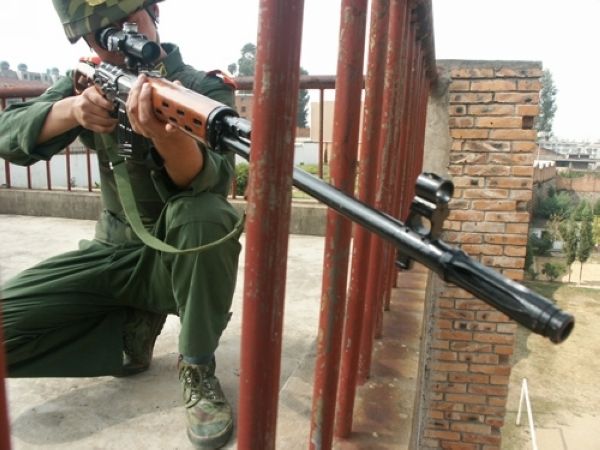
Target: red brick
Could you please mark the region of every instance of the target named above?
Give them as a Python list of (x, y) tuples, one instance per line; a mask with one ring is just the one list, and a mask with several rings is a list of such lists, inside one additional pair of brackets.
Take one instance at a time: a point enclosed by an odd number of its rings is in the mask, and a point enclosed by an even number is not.
[(480, 105), (475, 104), (468, 106), (468, 113), (472, 115), (477, 115), (484, 116), (488, 115), (493, 116), (511, 116), (515, 114), (515, 106), (507, 104), (499, 105), (490, 104)]
[(450, 349), (455, 351), (464, 352), (474, 352), (487, 353), (491, 353), (493, 349), (493, 344), (487, 344), (475, 342), (452, 342), (450, 345)]
[(490, 415), (504, 415), (505, 411), (504, 407), (491, 406), (487, 405), (465, 405), (465, 411), (472, 413)]
[(524, 166), (532, 167), (534, 162), (536, 158), (533, 154), (528, 154), (522, 153), (524, 154), (512, 154), (510, 155), (511, 161), (513, 165)]
[[(474, 299), (474, 296), (466, 291), (453, 285), (447, 285), (445, 289), (440, 293), (441, 296), (450, 297), (458, 299)], [(453, 308), (457, 305), (453, 304)]]
[(495, 333), (477, 333), (477, 332), (473, 334), (473, 340), (479, 342), (498, 344), (507, 345), (513, 345), (515, 337), (511, 335), (506, 335)]
[(452, 128), (470, 128), (474, 126), (475, 122), (475, 120), (471, 117), (451, 117), (449, 120), (449, 127)]
[(520, 141), (524, 140), (535, 140), (537, 136), (537, 130), (508, 129), (494, 129), (490, 131), (489, 139), (494, 140)]
[(482, 384), (471, 384), (468, 388), (468, 392), (474, 394), (480, 394), (494, 396), (508, 396), (508, 386), (494, 386)]
[(506, 232), (510, 234), (528, 234), (529, 228), (529, 224), (515, 223), (511, 223), (506, 225)]
[(465, 211), (459, 210), (461, 211), (451, 211), (448, 217), (448, 220), (465, 221), (481, 221), (485, 219), (485, 213), (480, 211)]
[(517, 324), (515, 323), (505, 323), (503, 324), (497, 324), (497, 331), (498, 333), (511, 334), (515, 334), (517, 330)]
[(490, 396), (488, 399), (488, 403), (493, 406), (496, 406), (501, 407), (506, 405), (506, 398), (504, 397), (498, 397)]
[(483, 324), (479, 322), (471, 321), (458, 321), (454, 323), (454, 328), (459, 330), (480, 331), (495, 332), (496, 324)]
[(469, 91), (470, 89), (470, 80), (466, 80), (462, 79), (464, 80), (453, 80), (450, 84), (449, 90), (450, 92), (463, 91)]
[(515, 152), (520, 152), (524, 153), (529, 152), (533, 152), (537, 150), (538, 146), (536, 142), (527, 141), (525, 142), (512, 142), (512, 150)]
[(455, 139), (486, 139), (489, 137), (490, 131), (485, 129), (452, 129), (450, 132), (451, 137)]
[(508, 222), (525, 223), (529, 223), (529, 213), (525, 212), (485, 212), (485, 220), (493, 222)]
[(539, 80), (535, 79), (524, 79), (522, 80), (518, 80), (517, 85), (517, 89), (520, 91), (534, 91), (539, 92), (541, 88), (541, 83)]
[(474, 320), (475, 316), (475, 312), (471, 311), (444, 310), (437, 312), (436, 316), (446, 319), (467, 320)]
[(463, 165), (459, 166), (453, 165), (455, 166), (449, 166), (447, 170), (449, 175), (452, 177), (463, 175), (464, 167)]
[[(473, 334), (469, 332), (452, 330), (453, 331), (444, 330), (440, 330), (435, 332), (435, 336), (439, 339), (451, 341), (469, 341), (473, 339)], [(502, 342), (496, 342), (499, 343), (504, 343)]]
[(483, 243), (483, 237), (481, 234), (469, 233), (446, 233), (445, 240), (450, 243), (474, 244)]
[(483, 434), (487, 434), (491, 433), (491, 428), (489, 425), (481, 424), (469, 423), (465, 423), (455, 422), (450, 425), (451, 430), (456, 431), (474, 433)]
[(463, 412), (465, 409), (465, 405), (448, 402), (434, 401), (436, 402), (431, 402), (431, 409), (439, 410), (444, 411), (454, 411)]
[(534, 167), (513, 167), (512, 170), (512, 175), (519, 177), (522, 177), (533, 176), (534, 171)]
[(506, 246), (504, 249), (504, 255), (512, 257), (525, 257), (526, 255), (526, 247), (524, 246)]
[(478, 117), (475, 121), (475, 127), (482, 128), (504, 128), (508, 129), (513, 128), (521, 128), (523, 121), (521, 117)]
[(490, 244), (507, 245), (527, 245), (527, 236), (520, 234), (513, 234), (495, 235), (486, 235), (484, 238), (485, 242)]
[(508, 198), (510, 191), (506, 189), (470, 189), (464, 191), (464, 198), (473, 199), (503, 199)]
[(511, 371), (511, 367), (509, 366), (484, 365), (475, 364), (471, 364), (469, 368), (470, 372), (479, 373), (498, 376), (501, 375), (509, 376)]
[(502, 67), (495, 70), (495, 76), (500, 77), (506, 77), (529, 78), (538, 78), (542, 76), (542, 68), (521, 68), (519, 69), (511, 67)]
[(467, 389), (467, 385), (459, 383), (435, 383), (433, 386), (433, 392), (450, 393), (456, 393), (454, 394), (466, 393)]
[(500, 445), (501, 441), (500, 435), (496, 436), (487, 435), (483, 435), (470, 433), (463, 433), (462, 436), (463, 441), (483, 444)]
[(447, 431), (426, 429), (424, 433), (425, 437), (432, 438), (436, 438), (440, 439), (457, 441), (460, 440), (460, 433)]
[(467, 106), (465, 105), (453, 105), (449, 107), (449, 114), (452, 116), (458, 116), (465, 115), (467, 112)]
[[(460, 103), (463, 104), (484, 103), (488, 103), (492, 102), (493, 98), (493, 94), (489, 93), (456, 93), (454, 94), (450, 94), (449, 98), (449, 102), (452, 104)], [(514, 103), (526, 103), (522, 100), (511, 102)]]
[(532, 178), (499, 177), (494, 177), (487, 180), (489, 187), (494, 188), (501, 188), (524, 189), (531, 189), (533, 184)]
[(467, 165), (474, 164), (483, 164), (487, 162), (487, 157), (485, 154), (475, 153), (464, 153), (450, 153), (450, 164), (462, 164), (460, 165), (467, 164)]
[(480, 177), (453, 177), (452, 181), (456, 187), (470, 188), (475, 186), (479, 187), (483, 187), (485, 183), (485, 179)]
[(493, 385), (508, 385), (510, 381), (510, 378), (505, 376), (491, 376), (490, 379), (489, 383)]
[(511, 268), (519, 269), (523, 269), (525, 261), (524, 258), (511, 257), (503, 256), (484, 256), (482, 259), (482, 263), (487, 266), (498, 268), (506, 268), (513, 269)]
[(509, 165), (513, 165), (513, 162), (512, 155), (507, 153), (503, 154), (495, 153), (494, 154), (490, 154), (489, 153), (487, 162), (490, 164), (506, 165), (509, 166)]
[(449, 442), (443, 441), (439, 444), (439, 448), (443, 450), (478, 450), (477, 446), (476, 444), (472, 444), (455, 442)]
[(495, 102), (502, 103), (525, 104), (539, 104), (539, 95), (536, 93), (495, 93), (494, 98)]
[(450, 69), (450, 76), (453, 78), (492, 78), (494, 75), (494, 70), (491, 68), (455, 68)]
[(524, 201), (528, 201), (532, 200), (533, 196), (533, 192), (529, 190), (518, 190), (516, 191), (514, 190), (510, 192), (510, 198), (517, 200)]
[[(499, 360), (498, 355), (492, 354), (463, 353), (459, 353), (459, 361), (464, 362), (471, 362), (477, 364), (498, 364)], [(476, 392), (469, 391), (469, 393), (478, 393)]]
[(434, 370), (453, 372), (463, 372), (468, 369), (468, 365), (463, 363), (458, 363), (438, 362), (435, 361), (431, 363), (431, 368)]
[(436, 360), (443, 361), (456, 361), (458, 360), (458, 356), (456, 352), (442, 351), (434, 351), (432, 355), (432, 358)]
[(516, 208), (516, 202), (513, 200), (476, 200), (472, 202), (472, 207), (477, 210), (494, 211), (514, 211)]
[(488, 383), (490, 376), (482, 374), (462, 373), (449, 373), (448, 376), (448, 381), (452, 382), (461, 383), (479, 383), (481, 384)]
[(445, 340), (442, 340), (434, 339), (431, 344), (431, 348), (433, 349), (444, 350), (448, 350), (450, 346), (449, 341)]
[(476, 320), (482, 321), (493, 322), (504, 322), (502, 323), (509, 321), (508, 316), (501, 312), (493, 310), (494, 311), (484, 311), (476, 312)]
[(488, 310), (492, 307), (489, 306), (481, 300), (471, 300), (473, 301), (465, 300), (456, 300), (456, 308), (460, 309), (475, 310)]
[(463, 148), (464, 151), (483, 152), (489, 152), (493, 153), (500, 152), (510, 152), (511, 148), (511, 144), (507, 142), (480, 141), (479, 141), (468, 141), (464, 143)]
[(473, 165), (471, 166), (467, 166), (464, 171), (465, 175), (474, 176), (494, 177), (509, 176), (511, 172), (511, 168), (506, 166), (496, 165)]
[(474, 423), (485, 423), (485, 417), (484, 415), (468, 413), (460, 412), (444, 412), (444, 416), (446, 420)]
[(497, 345), (493, 348), (496, 354), (509, 356), (513, 354), (514, 352), (514, 346), (512, 345)]
[(481, 255), (496, 256), (500, 256), (504, 254), (503, 248), (502, 246), (488, 245), (484, 245), (462, 244), (461, 249), (470, 255)]
[(489, 222), (463, 222), (462, 225), (461, 230), (465, 232), (478, 233), (505, 233), (505, 224), (498, 222), (491, 223)]
[(518, 281), (522, 281), (524, 278), (524, 271), (521, 269), (503, 269), (502, 272), (504, 276), (513, 280)]
[(431, 381), (436, 382), (443, 382), (448, 381), (448, 374), (447, 372), (433, 371), (434, 370), (430, 371), (430, 377)]
[(517, 86), (516, 82), (511, 80), (503, 80), (494, 79), (490, 80), (472, 81), (471, 84), (471, 91), (483, 91), (487, 92), (510, 91), (514, 91)]
[(445, 396), (447, 401), (465, 404), (486, 404), (486, 400), (487, 400), (486, 396), (480, 395), (456, 394), (448, 394)]
[(517, 105), (516, 108), (516, 115), (523, 116), (532, 116), (536, 117), (540, 114), (540, 109), (539, 105)]

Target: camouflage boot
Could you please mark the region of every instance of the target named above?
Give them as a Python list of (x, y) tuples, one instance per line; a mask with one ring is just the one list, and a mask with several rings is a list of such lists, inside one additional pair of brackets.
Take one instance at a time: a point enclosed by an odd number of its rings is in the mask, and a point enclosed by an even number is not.
[(223, 393), (219, 382), (215, 375), (215, 363), (213, 358), (212, 362), (206, 365), (196, 365), (180, 360), (179, 367), (179, 377), (182, 387), (187, 419), (187, 435), (194, 446), (199, 449), (218, 449), (225, 445), (230, 438), (233, 430), (232, 410)]
[(147, 370), (151, 362), (156, 339), (160, 333), (165, 322), (167, 315), (140, 310), (132, 310), (127, 317), (123, 332), (124, 346), (122, 372), (120, 376), (129, 376), (137, 374)]

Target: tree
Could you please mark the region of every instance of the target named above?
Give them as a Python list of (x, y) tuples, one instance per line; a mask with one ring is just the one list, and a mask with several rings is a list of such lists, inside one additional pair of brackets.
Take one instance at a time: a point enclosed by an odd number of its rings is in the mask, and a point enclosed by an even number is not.
[(593, 210), (593, 214), (597, 216), (600, 216), (600, 197), (594, 204)]
[(596, 245), (600, 245), (600, 216), (596, 216), (594, 219), (593, 231), (594, 241)]
[(581, 284), (582, 271), (583, 265), (589, 258), (592, 252), (594, 245), (593, 229), (592, 226), (593, 216), (590, 212), (583, 215), (580, 229), (580, 233), (576, 257), (580, 264), (580, 274), (579, 281)]
[[(247, 43), (242, 47), (240, 57), (237, 61), (237, 63), (231, 63), (228, 67), (229, 72), (236, 76), (255, 76), (256, 60), (256, 53), (257, 49), (255, 44), (251, 43)], [(296, 122), (298, 127), (306, 127), (307, 123), (308, 108), (307, 107), (310, 97), (307, 90), (302, 89), (299, 92), (297, 114)], [(308, 71), (300, 67), (300, 75), (308, 75)]]
[(540, 113), (538, 119), (538, 132), (544, 132), (546, 137), (551, 137), (552, 135), (553, 120), (557, 109), (556, 100), (557, 89), (554, 83), (552, 74), (549, 69), (544, 69), (541, 81), (542, 86), (540, 96)]
[(564, 250), (566, 257), (566, 264), (568, 268), (568, 281), (571, 282), (571, 267), (576, 258), (578, 243), (578, 228), (573, 216), (571, 216), (567, 222), (562, 224), (560, 233), (564, 244), (563, 250)]
[(543, 265), (542, 272), (552, 283), (557, 278), (564, 274), (566, 270), (564, 265), (547, 262)]

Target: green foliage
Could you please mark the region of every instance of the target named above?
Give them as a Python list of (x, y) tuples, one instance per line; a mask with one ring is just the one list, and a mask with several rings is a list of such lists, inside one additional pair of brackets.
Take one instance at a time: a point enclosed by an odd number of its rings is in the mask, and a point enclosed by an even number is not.
[(568, 170), (566, 171), (561, 171), (558, 173), (560, 177), (564, 178), (571, 179), (581, 178), (585, 176), (585, 172), (579, 171)]
[(571, 267), (576, 258), (578, 243), (578, 227), (575, 221), (573, 216), (571, 216), (568, 221), (564, 222), (561, 227), (560, 232), (564, 245), (563, 249), (566, 256), (566, 263), (569, 270), (569, 283), (571, 278)]
[(249, 163), (238, 163), (235, 168), (236, 190), (236, 195), (240, 195), (244, 196), (247, 188), (249, 176)]
[(580, 271), (580, 283), (583, 265), (590, 257), (594, 246), (592, 219), (592, 215), (587, 215), (582, 222), (580, 229), (578, 246), (576, 255), (577, 259), (581, 264)]
[(537, 206), (533, 212), (536, 216), (548, 219), (554, 216), (567, 217), (570, 213), (573, 206), (573, 201), (571, 197), (567, 192), (563, 191), (557, 194), (549, 189), (548, 191), (549, 195), (548, 197), (539, 201)]
[(566, 269), (564, 265), (559, 263), (554, 263), (546, 262), (543, 267), (542, 272), (550, 281), (554, 281), (558, 278), (566, 273)]
[(593, 214), (596, 216), (600, 216), (600, 198), (594, 203), (593, 210)]
[(600, 216), (594, 217), (593, 230), (594, 241), (596, 245), (600, 245)]
[(538, 132), (544, 132), (548, 138), (552, 135), (553, 121), (557, 108), (556, 101), (557, 89), (554, 83), (552, 74), (547, 68), (543, 73), (541, 80), (542, 86), (540, 94), (540, 114), (538, 120)]
[(584, 220), (586, 218), (590, 218), (592, 215), (592, 208), (587, 200), (582, 200), (573, 210), (574, 219), (579, 222)]
[[(303, 128), (307, 127), (308, 123), (307, 116), (308, 118), (308, 104), (310, 97), (308, 90), (302, 88), (299, 92), (298, 104), (297, 115), (297, 127)], [(308, 71), (307, 71), (301, 67), (300, 72), (301, 75), (308, 75)]]
[(533, 266), (526, 268), (526, 274), (530, 280), (536, 280), (539, 275), (539, 273), (534, 270)]
[[(531, 256), (548, 256), (553, 245), (553, 241), (550, 235), (547, 231), (543, 231), (541, 237), (538, 237), (534, 234), (530, 234), (528, 242), (528, 250), (531, 249)], [(526, 264), (527, 267), (527, 261)]]

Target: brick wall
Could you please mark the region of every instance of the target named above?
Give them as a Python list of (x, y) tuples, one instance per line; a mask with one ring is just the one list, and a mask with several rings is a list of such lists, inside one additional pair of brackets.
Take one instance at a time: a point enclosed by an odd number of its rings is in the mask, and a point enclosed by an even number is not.
[[(540, 63), (522, 62), (486, 62), (442, 61), (437, 63), (449, 76), (449, 129), (452, 140), (448, 172), (454, 181), (456, 189), (449, 218), (445, 225), (445, 240), (459, 246), (473, 257), (516, 280), (522, 280), (529, 223), (528, 207), (532, 199), (533, 165), (536, 149), (533, 119), (538, 113), (541, 67)], [(418, 449), (491, 450), (500, 448), (511, 367), (510, 358), (514, 349), (516, 325), (504, 315), (457, 287), (445, 284), (435, 277), (428, 301), (428, 337), (424, 339), (425, 362), (419, 379), (421, 398), (416, 401), (421, 415), (418, 431)]]

